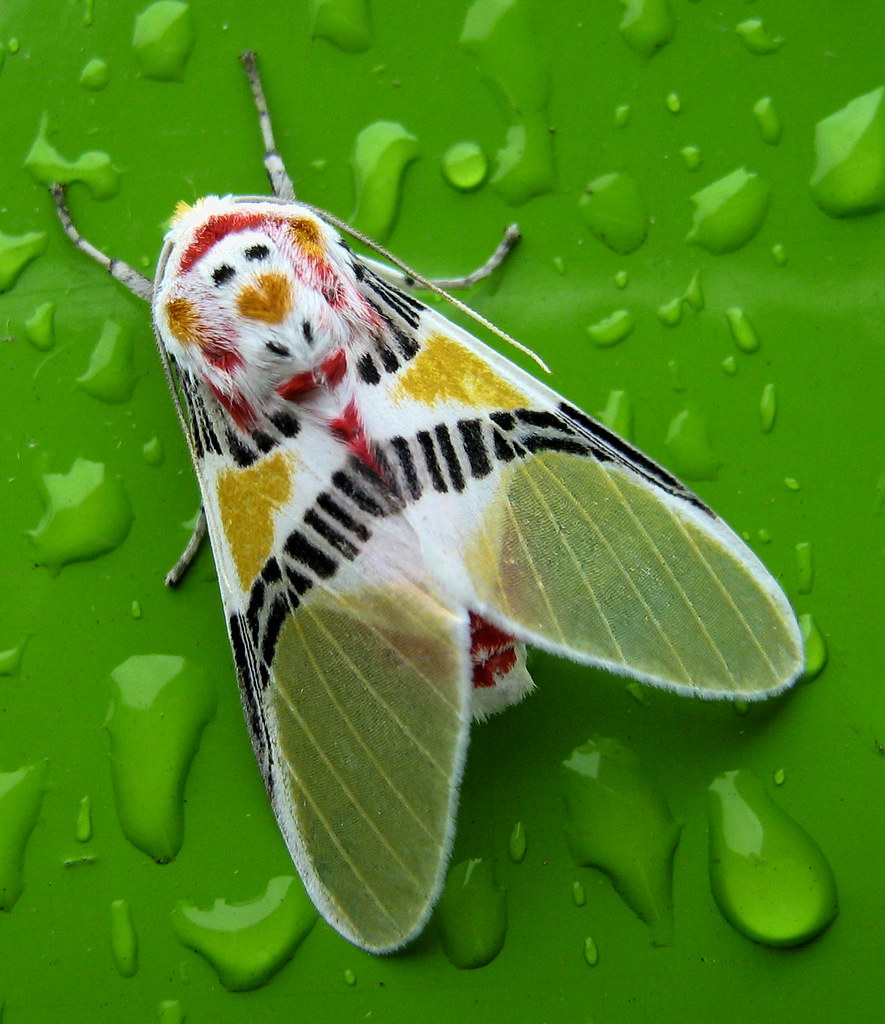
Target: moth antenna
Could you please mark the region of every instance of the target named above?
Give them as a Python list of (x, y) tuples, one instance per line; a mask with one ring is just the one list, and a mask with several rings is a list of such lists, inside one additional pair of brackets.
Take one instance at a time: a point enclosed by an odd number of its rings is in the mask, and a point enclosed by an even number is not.
[(275, 196), (285, 201), (295, 201), (296, 197), (293, 184), (276, 146), (269, 112), (257, 63), (257, 57), (254, 51), (244, 51), (240, 58), (245, 68), (257, 110), (264, 148), (264, 165)]

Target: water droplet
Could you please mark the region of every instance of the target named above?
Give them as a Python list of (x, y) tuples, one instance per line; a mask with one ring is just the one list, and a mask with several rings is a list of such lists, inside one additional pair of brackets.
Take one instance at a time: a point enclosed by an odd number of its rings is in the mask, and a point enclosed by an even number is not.
[(705, 306), (705, 300), (702, 286), (700, 270), (696, 270), (692, 276), (684, 294), (684, 301), (696, 312), (703, 310)]
[(787, 260), (787, 255), (785, 246), (781, 243), (777, 243), (772, 246), (772, 258), (777, 266), (782, 266), (786, 264)]
[(625, 684), (625, 690), (637, 704), (644, 706), (648, 706), (647, 689), (642, 684), (636, 681)]
[(388, 121), (377, 121), (364, 128), (357, 137), (352, 158), (355, 180), (356, 208), (351, 218), (352, 224), (375, 241), (384, 242), (392, 230), (398, 210), (402, 178), (408, 165), (419, 157), (418, 140), (399, 123)]
[(311, 0), (312, 37), (325, 39), (346, 53), (361, 53), (370, 48), (373, 41), (370, 12), (368, 0)]
[(763, 141), (770, 145), (777, 145), (781, 139), (782, 131), (782, 123), (770, 97), (766, 96), (759, 99), (753, 107), (753, 114)]
[(87, 27), (93, 25), (94, 9), (94, 0), (84, 0), (83, 24)]
[(450, 868), (444, 889), (435, 911), (436, 928), (445, 954), (451, 963), (458, 968), (467, 969), (482, 967), (494, 960), (503, 947), (507, 929), (506, 894), (496, 881), (492, 864), (484, 859), (469, 859)]
[(661, 323), (671, 327), (679, 325), (682, 319), (683, 305), (683, 299), (680, 295), (657, 307), (657, 314)]
[(583, 907), (586, 903), (586, 893), (582, 882), (575, 880), (572, 885), (572, 898), (573, 902), (576, 907)]
[(134, 348), (130, 331), (114, 321), (106, 320), (101, 335), (91, 355), (89, 366), (84, 374), (76, 379), (77, 384), (92, 397), (110, 404), (119, 404), (129, 400), (133, 394), (138, 378), (134, 363)]
[(773, 776), (772, 777), (773, 781), (776, 786), (782, 786), (786, 779), (786, 774), (784, 768), (779, 768), (773, 772)]
[(23, 653), (27, 642), (27, 637), (13, 647), (0, 651), (0, 676), (4, 676), (8, 677), (16, 675), (19, 670)]
[(44, 250), (47, 236), (45, 232), (31, 232), (20, 235), (10, 235), (0, 232), (0, 294), (13, 287), (24, 268)]
[(709, 788), (710, 837), (710, 877), (712, 894), (723, 916), (738, 932), (760, 943), (777, 947), (791, 947), (810, 941), (827, 928), (838, 912), (835, 880), (830, 865), (814, 839), (771, 799), (762, 783), (749, 771), (728, 771), (717, 777)]
[(132, 619), (140, 619), (142, 616), (142, 609), (139, 601), (135, 600), (131, 601), (130, 612)]
[(772, 36), (765, 27), (761, 19), (747, 19), (737, 25), (735, 30), (748, 50), (753, 54), (762, 55), (769, 55), (778, 51), (786, 40), (779, 36)]
[(139, 68), (143, 77), (161, 81), (183, 81), (187, 62), (195, 42), (194, 25), (189, 5), (178, 0), (157, 0), (136, 17), (132, 43)]
[(43, 474), (41, 482), (45, 507), (44, 517), (33, 530), (27, 531), (35, 546), (37, 563), (55, 572), (68, 563), (92, 559), (112, 551), (127, 538), (133, 519), (133, 512), (121, 480), (109, 476), (104, 464), (77, 458), (67, 474)]
[(629, 104), (622, 104), (615, 109), (614, 118), (614, 123), (615, 127), (623, 128), (627, 126), (630, 120), (631, 114), (631, 109)]
[(602, 176), (589, 183), (585, 188), (579, 204), (582, 219), (594, 237), (621, 255), (627, 255), (641, 246), (648, 234), (649, 221), (647, 209), (634, 179), (627, 174), (618, 172)]
[(553, 266), (560, 275), (564, 275), (566, 271), (565, 263), (561, 256), (554, 256), (552, 259)]
[(509, 122), (505, 144), (496, 155), (496, 168), (490, 184), (510, 205), (520, 205), (534, 196), (549, 192), (555, 184), (552, 144), (547, 112), (550, 90), (549, 66), (538, 50), (537, 38), (522, 0), (474, 0), (466, 15), (460, 41), (463, 47), (477, 58), (482, 74), (498, 98)]
[(626, 339), (633, 329), (634, 321), (630, 312), (624, 309), (619, 309), (596, 323), (586, 328), (587, 333), (594, 345), (598, 347), (610, 347), (617, 344)]
[(480, 146), (476, 142), (464, 141), (452, 145), (443, 156), (443, 172), (446, 179), (453, 187), (462, 191), (470, 191), (476, 189), (485, 181), (488, 171), (487, 160)]
[(764, 433), (770, 433), (774, 426), (776, 420), (777, 410), (777, 405), (776, 388), (773, 383), (769, 383), (764, 386), (760, 401), (760, 420), (761, 428)]
[(699, 147), (692, 145), (688, 145), (681, 148), (680, 151), (686, 169), (690, 171), (695, 171), (699, 169), (702, 163), (702, 155)]
[(784, 483), (787, 488), (792, 491), (799, 491), (801, 488), (801, 484), (796, 478), (790, 477), (784, 478)]
[(802, 594), (808, 594), (812, 591), (814, 575), (813, 548), (811, 542), (798, 542), (795, 547), (796, 560), (798, 573), (798, 591)]
[(728, 323), (734, 342), (741, 351), (750, 354), (758, 351), (760, 344), (759, 337), (741, 307), (732, 307), (725, 310), (724, 314)]
[(111, 946), (115, 964), (120, 974), (124, 977), (133, 977), (138, 971), (138, 944), (129, 903), (123, 899), (117, 899), (112, 902), (110, 907), (111, 927)]
[(749, 713), (751, 706), (748, 701), (740, 699), (733, 701), (733, 711), (740, 716), (746, 715)]
[(20, 41), (17, 37), (13, 37), (8, 40), (7, 45), (9, 53), (13, 55), (17, 54), (20, 49)]
[(350, 968), (346, 968), (344, 972), (344, 980), (346, 985), (352, 987), (356, 984), (357, 980), (355, 973)]
[(677, 93), (671, 91), (665, 99), (665, 104), (667, 108), (671, 113), (676, 114), (680, 112), (682, 107), (681, 99)]
[(825, 639), (812, 614), (808, 613), (799, 616), (799, 623), (803, 638), (805, 650), (805, 668), (801, 678), (803, 682), (809, 682), (817, 678), (826, 666), (828, 659), (828, 652)]
[(210, 909), (202, 910), (181, 901), (172, 912), (172, 926), (179, 941), (205, 958), (216, 972), (223, 986), (231, 991), (249, 991), (266, 984), (292, 957), (317, 920), (317, 914), (300, 881), (293, 876), (280, 876), (270, 880), (264, 893), (255, 900), (241, 903), (231, 903), (218, 898)]
[(722, 369), (730, 376), (735, 376), (738, 372), (738, 366), (736, 358), (732, 355), (728, 355), (722, 362)]
[(48, 140), (48, 116), (43, 114), (37, 135), (24, 161), (24, 166), (37, 181), (48, 186), (54, 183), (67, 184), (79, 182), (86, 186), (93, 198), (101, 200), (113, 197), (119, 192), (120, 172), (112, 163), (109, 155), (101, 151), (87, 151), (71, 162), (62, 156)]
[(46, 762), (40, 762), (9, 773), (0, 773), (0, 910), (9, 912), (12, 908), (24, 889), (23, 866), (24, 852), (31, 833), (36, 824), (44, 789), (46, 773)]
[(184, 1008), (179, 1000), (173, 999), (161, 1001), (158, 1008), (158, 1024), (184, 1024), (186, 1017)]
[(93, 831), (91, 807), (91, 798), (87, 795), (81, 798), (78, 805), (78, 809), (74, 832), (75, 840), (80, 843), (85, 843), (90, 841), (93, 836)]
[(625, 41), (635, 53), (648, 59), (674, 38), (675, 24), (668, 0), (620, 0), (626, 9), (618, 28)]
[(573, 860), (579, 865), (596, 867), (609, 876), (617, 893), (651, 929), (655, 944), (665, 944), (670, 941), (672, 929), (672, 864), (680, 830), (663, 797), (649, 779), (635, 755), (616, 740), (596, 736), (574, 751), (563, 764), (562, 781), (566, 807), (566, 839)]
[(29, 342), (37, 349), (41, 351), (49, 351), (53, 346), (55, 341), (54, 332), (54, 326), (55, 304), (51, 302), (46, 302), (37, 307), (34, 312), (24, 323), (25, 334)]
[(611, 430), (627, 440), (632, 440), (633, 432), (633, 409), (632, 402), (628, 394), (622, 390), (610, 390), (605, 408), (598, 415), (598, 419)]
[(103, 60), (99, 58), (92, 58), (82, 69), (79, 81), (82, 86), (91, 91), (101, 91), (106, 87), (109, 81), (109, 68), (107, 63)]
[(671, 422), (665, 442), (672, 459), (673, 468), (677, 475), (693, 480), (716, 480), (722, 463), (713, 452), (709, 438), (707, 419), (695, 409), (687, 408), (678, 414)]
[(183, 838), (183, 810), (185, 781), (204, 726), (215, 715), (216, 695), (201, 671), (181, 657), (161, 655), (132, 656), (112, 671), (112, 699), (105, 725), (109, 735), (112, 777), (118, 817), (122, 829), (128, 840), (159, 863), (171, 861), (177, 854)]
[(155, 436), (142, 446), (142, 453), (144, 460), (147, 464), (155, 467), (160, 465), (164, 462), (165, 456), (164, 447), (160, 438)]
[(770, 532), (764, 528), (760, 528), (757, 532), (757, 538), (759, 543), (766, 544), (770, 543), (772, 539)]
[(693, 225), (686, 238), (687, 242), (700, 245), (716, 256), (737, 250), (753, 238), (763, 223), (770, 199), (769, 187), (755, 174), (742, 167), (721, 178), (692, 196), (691, 200), (695, 207)]
[(818, 123), (815, 129), (816, 164), (810, 182), (812, 198), (824, 212), (834, 217), (845, 217), (866, 214), (885, 208), (885, 85), (849, 102), (846, 106)]
[(512, 861), (517, 864), (521, 863), (525, 858), (527, 850), (527, 838), (524, 824), (520, 821), (515, 824), (509, 837), (508, 844), (508, 852)]
[(686, 389), (681, 377), (681, 367), (679, 361), (675, 359), (669, 359), (667, 365), (668, 372), (670, 379), (670, 386), (676, 392), (684, 392)]
[(622, 269), (616, 272), (613, 278), (614, 283), (617, 288), (623, 290), (629, 283), (629, 275), (627, 270)]

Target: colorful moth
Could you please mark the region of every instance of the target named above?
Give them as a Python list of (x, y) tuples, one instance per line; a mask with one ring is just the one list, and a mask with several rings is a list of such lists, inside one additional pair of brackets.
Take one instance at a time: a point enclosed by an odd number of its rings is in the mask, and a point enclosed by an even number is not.
[(182, 418), (197, 474), (252, 743), (285, 841), (318, 911), (347, 939), (375, 953), (396, 949), (420, 932), (439, 893), (452, 843), (456, 803), (470, 721), (514, 703), (533, 687), (525, 662), (525, 644), (694, 696), (754, 699), (777, 693), (795, 681), (803, 665), (801, 637), (787, 599), (755, 555), (702, 501), (656, 463), (408, 292), (415, 279), (352, 252), (332, 225), (333, 218), (298, 202), (275, 146), (253, 55), (243, 57), (257, 102), (274, 198), (210, 196), (176, 212), (153, 282), (93, 249), (72, 225), (61, 188), (54, 189), (64, 228), (75, 243), (152, 304), (154, 328), (174, 394), (184, 398)]

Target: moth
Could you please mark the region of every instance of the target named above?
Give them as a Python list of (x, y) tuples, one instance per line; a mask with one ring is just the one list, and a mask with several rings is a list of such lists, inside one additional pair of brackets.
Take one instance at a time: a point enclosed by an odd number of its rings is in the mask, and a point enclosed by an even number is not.
[[(411, 293), (430, 281), (352, 252), (330, 216), (298, 201), (276, 147), (254, 55), (243, 54), (265, 145), (264, 160), (274, 197), (209, 196), (175, 212), (153, 281), (90, 246), (72, 223), (61, 187), (53, 189), (64, 230), (74, 243), (152, 306), (153, 326), (196, 470), (251, 741), (283, 836), (310, 895), (323, 917), (348, 940), (377, 954), (401, 947), (423, 928), (440, 890), (452, 844), (457, 796), (471, 722), (520, 700), (531, 688), (525, 644), (692, 696), (755, 699), (780, 692), (797, 679), (804, 662), (795, 614), (776, 582), (752, 552), (699, 498), (659, 465)], [(471, 283), (501, 263), (513, 233), (486, 266), (460, 283)], [(178, 577), (199, 541), (199, 529), (174, 576)]]

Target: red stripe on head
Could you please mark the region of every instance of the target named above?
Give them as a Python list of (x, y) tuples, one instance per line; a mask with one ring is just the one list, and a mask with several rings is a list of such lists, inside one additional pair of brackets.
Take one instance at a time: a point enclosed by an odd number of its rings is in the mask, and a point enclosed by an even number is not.
[(180, 272), (186, 272), (211, 248), (221, 239), (233, 233), (261, 227), (268, 224), (267, 214), (251, 213), (227, 213), (212, 216), (196, 230), (192, 241), (185, 251), (180, 264)]

